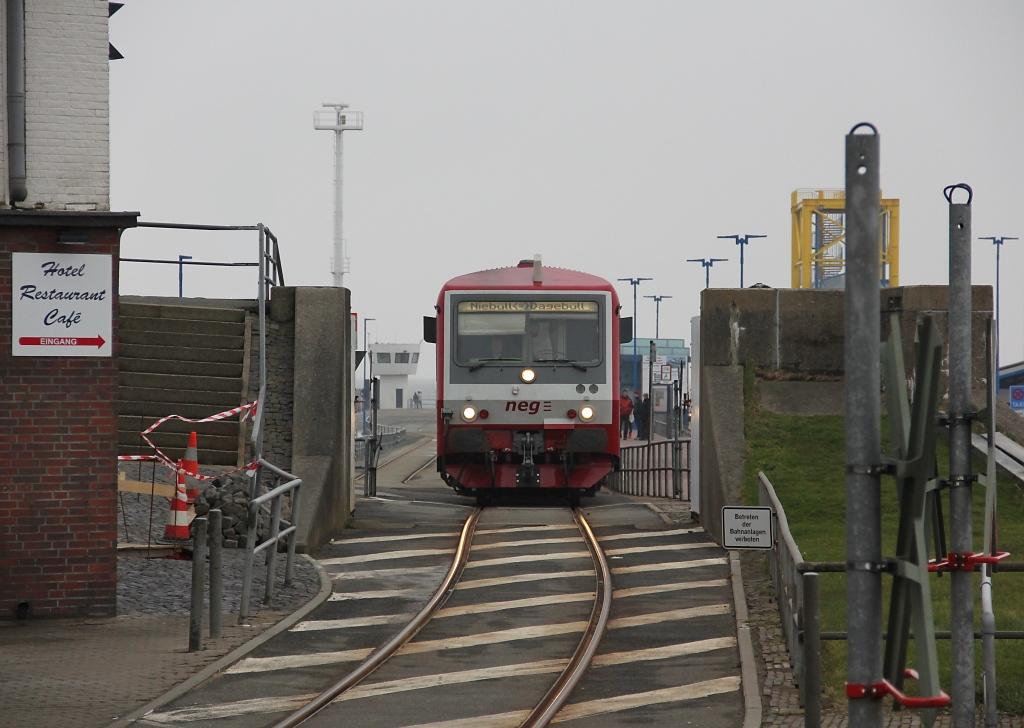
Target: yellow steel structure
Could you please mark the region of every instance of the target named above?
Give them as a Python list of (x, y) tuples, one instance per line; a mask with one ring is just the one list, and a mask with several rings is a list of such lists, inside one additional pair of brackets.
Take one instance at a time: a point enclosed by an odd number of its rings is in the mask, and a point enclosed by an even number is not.
[[(792, 259), (791, 284), (793, 288), (841, 288), (845, 269), (845, 191), (835, 189), (797, 189), (791, 195)], [(899, 285), (899, 198), (881, 198), (879, 247), (882, 287), (895, 287)]]

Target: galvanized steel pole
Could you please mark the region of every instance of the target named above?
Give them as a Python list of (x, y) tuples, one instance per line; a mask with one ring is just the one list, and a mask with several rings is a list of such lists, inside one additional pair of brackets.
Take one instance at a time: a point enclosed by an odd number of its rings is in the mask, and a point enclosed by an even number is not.
[[(987, 321), (987, 416), (986, 420), (987, 440), (987, 456), (984, 527), (982, 552), (995, 555), (997, 548), (996, 537), (997, 489), (996, 454), (995, 449), (996, 417), (995, 405), (998, 397), (998, 319)], [(996, 643), (995, 637), (996, 625), (993, 604), (992, 582), (993, 564), (984, 564), (981, 579), (982, 668), (984, 716), (985, 728), (998, 728), (997, 694)]]
[[(951, 532), (951, 550), (961, 558), (972, 551), (972, 477), (971, 456), (972, 308), (971, 273), (971, 190), (966, 184), (948, 186), (944, 191), (949, 207), (949, 444), (949, 469)], [(952, 695), (953, 728), (972, 728), (975, 724), (975, 668), (973, 618), (973, 571), (956, 568), (951, 573)], [(953, 203), (955, 189), (963, 189), (968, 195), (966, 203)]]
[(189, 628), (189, 644), (188, 651), (199, 651), (202, 646), (202, 631), (204, 590), (207, 543), (207, 520), (204, 516), (193, 519), (193, 554), (191, 588), (191, 598)]
[(223, 592), (222, 569), (222, 511), (218, 509), (213, 509), (208, 512), (209, 524), (209, 547), (210, 621), (209, 632), (211, 638), (220, 638), (222, 631), (222, 610)]
[(335, 157), (334, 180), (335, 203), (334, 216), (334, 257), (333, 282), (336, 287), (344, 287), (345, 255), (342, 223), (343, 223), (343, 133), (339, 127), (335, 132)]
[[(1001, 321), (1000, 314), (1000, 257), (1001, 249), (1005, 241), (1009, 241), (1018, 240), (1018, 237), (1004, 236), (988, 236), (978, 238), (981, 240), (988, 240), (992, 242), (996, 249), (996, 291), (995, 316), (997, 335), (999, 332), (999, 325)], [(995, 364), (996, 375), (998, 378), (999, 364), (999, 357), (998, 336), (996, 338), (996, 349)]]
[(616, 280), (621, 281), (629, 282), (633, 289), (633, 319), (632, 324), (633, 332), (633, 364), (632, 369), (634, 390), (640, 392), (642, 388), (637, 348), (638, 324), (637, 297), (637, 287), (641, 282), (653, 280), (653, 278), (647, 277), (631, 277), (627, 278), (619, 278)]
[(802, 575), (803, 595), (803, 631), (804, 669), (801, 677), (805, 717), (804, 728), (819, 728), (821, 719), (820, 602), (819, 574), (815, 572), (807, 572)]
[[(877, 684), (882, 678), (881, 534), (880, 491), (880, 297), (879, 212), (880, 206), (879, 137), (874, 125), (858, 123), (847, 136), (845, 146), (846, 171), (847, 273), (846, 277), (844, 366), (845, 370), (847, 587), (848, 630), (850, 635), (848, 654), (848, 693)], [(849, 698), (850, 728), (865, 728), (881, 726), (882, 701), (866, 696)], [(855, 133), (863, 127), (871, 130), (870, 134)]]

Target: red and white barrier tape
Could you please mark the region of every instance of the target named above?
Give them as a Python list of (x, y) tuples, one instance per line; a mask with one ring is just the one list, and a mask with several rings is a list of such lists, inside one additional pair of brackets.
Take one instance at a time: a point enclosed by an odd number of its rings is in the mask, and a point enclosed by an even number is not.
[[(156, 453), (152, 455), (134, 455), (118, 456), (118, 460), (139, 461), (157, 461), (174, 471), (178, 471), (178, 464), (163, 452), (147, 437), (166, 422), (173, 419), (192, 424), (211, 422), (222, 420), (240, 414), (239, 423), (245, 422), (250, 416), (254, 416), (258, 407), (258, 401), (254, 401), (235, 408), (200, 419), (191, 419), (175, 414), (166, 416), (158, 420), (139, 434), (143, 439)], [(220, 474), (223, 475), (229, 472), (245, 471), (251, 478), (259, 468), (258, 461), (253, 461), (240, 468)], [(217, 476), (211, 476), (200, 474), (188, 474), (192, 478), (203, 481), (212, 480)]]

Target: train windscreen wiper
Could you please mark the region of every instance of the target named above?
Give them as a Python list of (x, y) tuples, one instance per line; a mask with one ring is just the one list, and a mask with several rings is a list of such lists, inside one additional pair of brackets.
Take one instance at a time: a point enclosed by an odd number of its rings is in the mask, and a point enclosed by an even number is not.
[(564, 358), (546, 358), (542, 359), (536, 359), (536, 363), (544, 363), (567, 364), (580, 371), (587, 372), (587, 367), (575, 360)]
[(490, 357), (488, 358), (483, 358), (477, 359), (475, 363), (469, 366), (469, 371), (474, 371), (482, 367), (487, 363), (496, 362), (517, 362), (520, 360), (516, 357)]

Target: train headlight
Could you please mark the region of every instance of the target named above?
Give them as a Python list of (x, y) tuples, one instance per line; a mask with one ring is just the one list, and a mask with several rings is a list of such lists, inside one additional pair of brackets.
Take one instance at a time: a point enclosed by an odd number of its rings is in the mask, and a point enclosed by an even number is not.
[(520, 373), (520, 377), (523, 382), (528, 384), (534, 382), (536, 378), (536, 373), (533, 369), (529, 368), (524, 368)]
[(470, 422), (475, 420), (477, 416), (477, 410), (473, 406), (467, 405), (462, 410), (461, 415), (464, 421)]
[(583, 405), (579, 410), (579, 416), (581, 420), (588, 421), (594, 418), (595, 412), (594, 408), (590, 405)]

